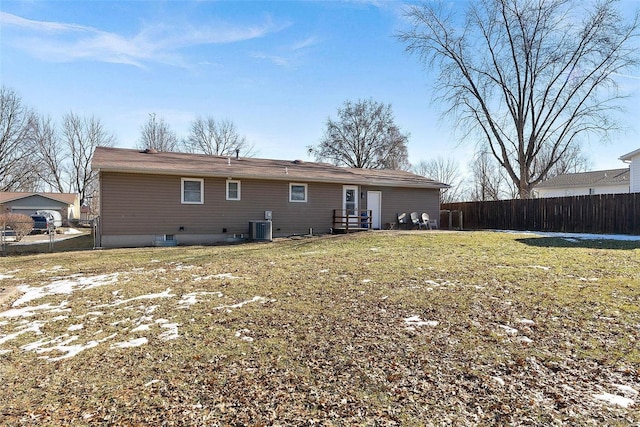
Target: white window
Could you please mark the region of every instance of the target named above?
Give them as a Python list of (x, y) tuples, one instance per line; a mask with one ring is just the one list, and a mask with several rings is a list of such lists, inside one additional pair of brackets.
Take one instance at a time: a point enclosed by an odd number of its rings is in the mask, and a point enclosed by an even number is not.
[(307, 202), (307, 184), (290, 183), (289, 188), (289, 202)]
[(188, 178), (181, 178), (181, 202), (184, 204), (204, 204), (204, 179)]
[(226, 200), (241, 200), (241, 185), (240, 181), (234, 180), (226, 180)]

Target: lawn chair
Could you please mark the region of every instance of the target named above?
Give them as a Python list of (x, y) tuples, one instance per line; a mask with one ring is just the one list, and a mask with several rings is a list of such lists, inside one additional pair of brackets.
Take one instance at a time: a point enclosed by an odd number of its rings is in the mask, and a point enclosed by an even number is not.
[(426, 213), (422, 213), (422, 223), (425, 224), (425, 229), (437, 229), (438, 227), (437, 221), (429, 218), (429, 215)]
[(400, 229), (403, 227), (406, 229), (408, 227), (407, 220), (407, 216), (405, 212), (404, 212), (400, 214), (397, 214), (397, 221), (398, 229)]
[(412, 228), (416, 228), (420, 229), (420, 221), (417, 212), (411, 212), (410, 215), (410, 217)]
[(423, 228), (423, 226), (425, 230), (430, 230), (431, 228), (430, 223), (429, 216), (427, 213), (423, 213), (422, 212), (421, 217), (419, 224), (419, 229)]

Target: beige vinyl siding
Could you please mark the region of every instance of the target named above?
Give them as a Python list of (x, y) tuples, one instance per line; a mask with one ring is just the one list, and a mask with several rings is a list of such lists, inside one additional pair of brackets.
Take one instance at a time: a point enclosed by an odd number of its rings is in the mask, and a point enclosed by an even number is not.
[(361, 201), (362, 208), (366, 210), (366, 191), (381, 191), (382, 195), (382, 202), (381, 223), (382, 227), (389, 223), (395, 222), (397, 213), (406, 212), (408, 216), (413, 211), (420, 213), (424, 212), (428, 213), (431, 219), (439, 220), (439, 189), (433, 189), (400, 188), (392, 187), (370, 187), (369, 186), (361, 188), (365, 196)]
[(174, 234), (179, 239), (181, 234), (221, 234), (225, 228), (228, 234), (248, 233), (248, 221), (264, 219), (264, 210), (273, 211), (273, 235), (305, 233), (311, 228), (318, 232), (328, 232), (332, 224), (333, 209), (341, 208), (342, 184), (308, 183), (307, 203), (289, 202), (289, 182), (241, 179), (242, 195), (240, 200), (226, 200), (226, 178), (204, 178), (204, 204), (187, 205), (181, 203), (181, 178), (196, 178), (200, 177), (141, 174), (111, 173), (102, 172), (101, 177), (101, 231), (103, 235), (151, 235)]

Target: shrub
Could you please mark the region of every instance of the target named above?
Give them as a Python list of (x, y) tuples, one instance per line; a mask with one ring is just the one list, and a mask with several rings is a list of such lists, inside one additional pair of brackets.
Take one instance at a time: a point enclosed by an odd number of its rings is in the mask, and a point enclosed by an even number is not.
[(0, 229), (3, 230), (7, 227), (9, 227), (15, 232), (16, 236), (16, 241), (20, 241), (24, 236), (29, 234), (32, 230), (34, 226), (34, 221), (29, 215), (10, 213), (5, 214), (0, 214)]

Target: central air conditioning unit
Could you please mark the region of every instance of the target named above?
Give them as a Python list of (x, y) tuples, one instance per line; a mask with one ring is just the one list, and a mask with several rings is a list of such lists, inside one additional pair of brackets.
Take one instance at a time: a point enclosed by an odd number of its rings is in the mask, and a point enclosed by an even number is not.
[(249, 239), (259, 241), (272, 241), (272, 221), (254, 220), (249, 222)]

